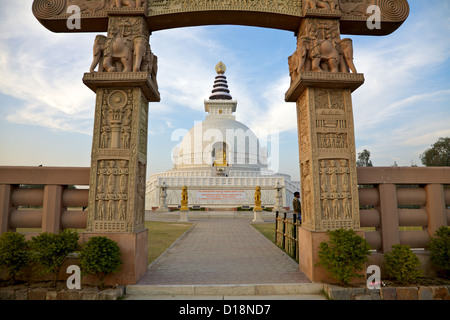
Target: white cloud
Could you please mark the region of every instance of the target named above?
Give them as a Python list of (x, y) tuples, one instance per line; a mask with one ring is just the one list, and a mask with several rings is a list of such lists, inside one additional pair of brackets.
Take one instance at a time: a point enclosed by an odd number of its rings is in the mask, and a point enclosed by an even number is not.
[(0, 26), (3, 30), (9, 30), (0, 34), (0, 74), (4, 75), (0, 79), (0, 93), (19, 99), (22, 103), (8, 110), (7, 119), (12, 122), (23, 124), (34, 124), (53, 129), (78, 132), (92, 134), (91, 125), (84, 121), (93, 117), (92, 107), (95, 97), (91, 91), (81, 83), (81, 79), (84, 71), (88, 69), (91, 57), (92, 35), (64, 35), (51, 33), (40, 25), (31, 13), (31, 1), (22, 1), (12, 6), (2, 7)]

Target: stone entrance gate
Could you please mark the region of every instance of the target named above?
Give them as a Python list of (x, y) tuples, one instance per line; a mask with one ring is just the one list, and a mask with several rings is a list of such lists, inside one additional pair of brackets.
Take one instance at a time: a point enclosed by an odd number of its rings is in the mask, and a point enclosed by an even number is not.
[(364, 76), (358, 73), (353, 63), (352, 39), (342, 39), (340, 34), (369, 35), (387, 35), (396, 30), (405, 20), (410, 12), (407, 0), (178, 0), (35, 0), (32, 7), (34, 15), (48, 29), (55, 32), (107, 32), (107, 36), (99, 35), (94, 40), (94, 57), (88, 73), (84, 73), (83, 82), (96, 93), (96, 102), (90, 172), (87, 229), (83, 236), (84, 241), (95, 235), (104, 235), (116, 240), (129, 258), (124, 263), (121, 274), (116, 276), (124, 284), (136, 283), (147, 269), (147, 231), (144, 227), (144, 209), (147, 148), (148, 103), (160, 101), (157, 80), (157, 58), (151, 49), (149, 40), (153, 31), (188, 26), (231, 24), (265, 27), (292, 31), (297, 38), (297, 49), (288, 60), (291, 83), (284, 100), (296, 103), (298, 124), (303, 216), (303, 226), (300, 230), (302, 263), (300, 267), (312, 281), (319, 281), (323, 275), (316, 270), (317, 248), (326, 231), (341, 228), (360, 230), (359, 206), (356, 171), (355, 144), (351, 93), (364, 83)]

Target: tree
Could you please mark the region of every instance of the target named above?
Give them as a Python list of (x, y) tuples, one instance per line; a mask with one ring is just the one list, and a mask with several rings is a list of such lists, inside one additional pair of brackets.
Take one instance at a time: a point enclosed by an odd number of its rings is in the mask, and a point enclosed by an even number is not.
[(358, 159), (356, 163), (357, 166), (360, 167), (373, 167), (372, 161), (370, 159), (369, 160), (371, 152), (365, 149), (362, 152), (358, 153)]
[(425, 152), (420, 155), (420, 157), (422, 164), (428, 167), (431, 166), (450, 166), (450, 137), (441, 138), (433, 144), (431, 148), (427, 149)]

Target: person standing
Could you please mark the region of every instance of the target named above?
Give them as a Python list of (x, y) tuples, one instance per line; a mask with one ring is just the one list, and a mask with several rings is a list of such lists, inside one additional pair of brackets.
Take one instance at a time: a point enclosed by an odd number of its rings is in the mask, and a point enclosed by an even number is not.
[(300, 194), (299, 192), (295, 192), (294, 195), (293, 204), (293, 208), (294, 214), (296, 214), (298, 219), (301, 225), (301, 204), (299, 198), (300, 198)]

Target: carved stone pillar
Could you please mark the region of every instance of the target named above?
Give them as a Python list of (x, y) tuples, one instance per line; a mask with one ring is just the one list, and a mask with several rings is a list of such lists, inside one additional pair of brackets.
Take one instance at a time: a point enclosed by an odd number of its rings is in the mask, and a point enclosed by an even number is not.
[(298, 36), (298, 49), (289, 60), (292, 79), (291, 86), (286, 94), (286, 102), (296, 102), (297, 109), (302, 211), (302, 226), (299, 231), (300, 241), (300, 267), (312, 281), (326, 280), (327, 276), (322, 268), (315, 265), (318, 260), (318, 247), (321, 241), (326, 241), (326, 231), (342, 228), (360, 230), (359, 205), (356, 166), (355, 143), (351, 92), (364, 83), (363, 74), (349, 73), (351, 69), (356, 70), (352, 62), (351, 50), (343, 48), (339, 30), (339, 20), (304, 18)]
[[(85, 242), (92, 236), (102, 235), (118, 241), (122, 251), (122, 272), (108, 276), (107, 283), (135, 284), (147, 269), (147, 230), (144, 225), (147, 147), (148, 103), (160, 100), (155, 78), (156, 58), (150, 51), (148, 29), (143, 15), (126, 15), (128, 10), (116, 10), (110, 16), (106, 41), (99, 46), (98, 56), (94, 55), (93, 67), (100, 63), (99, 72), (92, 71), (84, 75), (83, 82), (96, 93), (96, 101), (91, 163), (87, 231), (84, 235)], [(147, 43), (142, 43), (145, 38)], [(141, 59), (137, 60), (138, 55)]]

